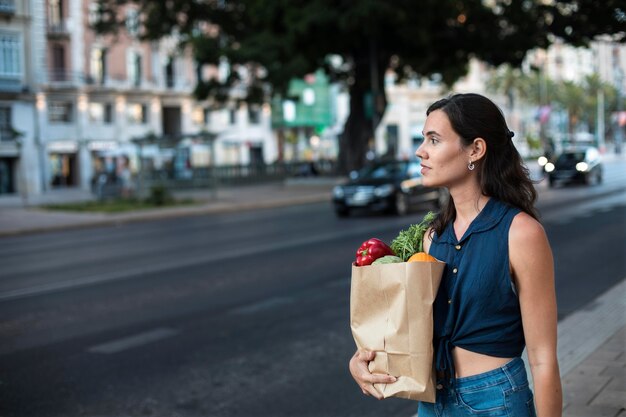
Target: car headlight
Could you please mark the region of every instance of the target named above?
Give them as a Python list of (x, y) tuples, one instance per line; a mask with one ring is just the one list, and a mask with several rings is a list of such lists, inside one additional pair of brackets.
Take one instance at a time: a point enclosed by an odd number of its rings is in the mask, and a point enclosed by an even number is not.
[(537, 161), (540, 166), (544, 166), (548, 163), (548, 159), (544, 156), (542, 156), (538, 158), (538, 161)]
[(333, 196), (336, 198), (343, 198), (344, 196), (344, 191), (342, 187), (340, 186), (335, 186), (333, 189)]
[(554, 171), (555, 167), (556, 166), (552, 163), (548, 162), (549, 163), (546, 163), (544, 167), (545, 171), (549, 173)]
[(391, 195), (394, 191), (394, 186), (390, 184), (386, 184), (376, 187), (374, 190), (374, 195), (378, 197), (385, 197)]
[(580, 172), (584, 172), (588, 170), (589, 167), (587, 163), (585, 162), (580, 162), (576, 164), (576, 170)]

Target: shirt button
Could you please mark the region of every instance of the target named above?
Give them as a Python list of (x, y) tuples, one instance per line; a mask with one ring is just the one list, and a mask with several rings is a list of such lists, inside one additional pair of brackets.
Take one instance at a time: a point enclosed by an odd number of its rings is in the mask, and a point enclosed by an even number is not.
[(456, 245), (455, 248), (456, 250), (460, 250), (461, 249), (461, 245)]
[(443, 385), (441, 384), (437, 384), (436, 387), (437, 390), (441, 390), (443, 387)]
[(448, 304), (451, 304), (452, 300), (453, 299), (449, 299), (448, 302)]
[(456, 268), (455, 269), (454, 267), (453, 272), (455, 275), (458, 271), (458, 269)]

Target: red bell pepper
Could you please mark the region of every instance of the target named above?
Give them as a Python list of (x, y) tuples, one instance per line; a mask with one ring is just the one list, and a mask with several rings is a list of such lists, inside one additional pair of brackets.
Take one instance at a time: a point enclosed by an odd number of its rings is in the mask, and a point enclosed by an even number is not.
[(371, 238), (364, 242), (359, 248), (356, 253), (356, 260), (355, 262), (357, 266), (364, 266), (369, 265), (377, 259), (387, 255), (395, 255), (394, 251), (384, 242), (382, 240), (375, 238)]

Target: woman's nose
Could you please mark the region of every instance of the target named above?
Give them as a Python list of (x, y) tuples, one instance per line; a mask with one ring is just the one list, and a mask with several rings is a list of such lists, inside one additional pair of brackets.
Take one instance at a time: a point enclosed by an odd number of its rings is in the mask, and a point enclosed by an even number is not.
[(425, 154), (424, 153), (422, 150), (422, 147), (423, 143), (416, 149), (415, 156), (421, 159), (424, 159)]

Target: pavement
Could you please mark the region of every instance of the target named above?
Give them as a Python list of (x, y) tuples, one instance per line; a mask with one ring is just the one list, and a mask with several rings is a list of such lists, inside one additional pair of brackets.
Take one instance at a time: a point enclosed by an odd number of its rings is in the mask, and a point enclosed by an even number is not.
[[(558, 325), (558, 354), (564, 394), (564, 417), (626, 417), (626, 276), (621, 282), (579, 310), (560, 321)], [(75, 189), (56, 190), (48, 192), (37, 198), (24, 201), (19, 197), (0, 197), (0, 237), (63, 230), (74, 228), (110, 225), (182, 216), (202, 215), (330, 201), (332, 186), (340, 180), (336, 178), (306, 178), (289, 180), (285, 182), (218, 189), (215, 193), (205, 190), (188, 191), (175, 193), (176, 197), (194, 199), (198, 203), (193, 205), (115, 214), (91, 213), (75, 213), (45, 210), (41, 207), (46, 204), (73, 201), (86, 201), (94, 198), (89, 192)]]
[(91, 192), (76, 188), (56, 189), (25, 200), (19, 196), (0, 196), (0, 237), (71, 229), (75, 228), (123, 224), (124, 223), (184, 216), (201, 215), (286, 206), (319, 202), (330, 202), (332, 187), (341, 180), (337, 178), (319, 178), (289, 179), (283, 182), (279, 182), (223, 188), (212, 190), (204, 189), (177, 191), (172, 194), (178, 199), (192, 199), (195, 204), (134, 211), (121, 213), (92, 213), (61, 211), (45, 209), (45, 205), (52, 204), (91, 201), (96, 198)]

